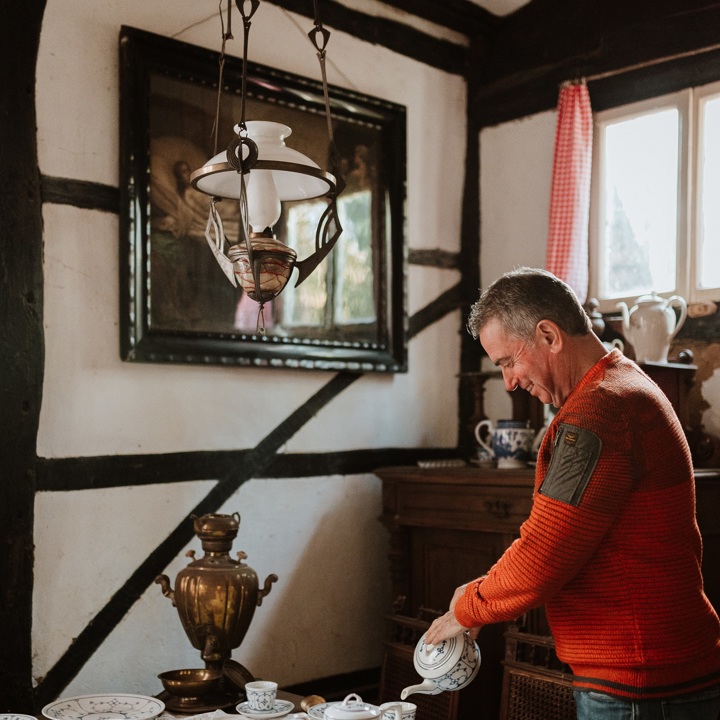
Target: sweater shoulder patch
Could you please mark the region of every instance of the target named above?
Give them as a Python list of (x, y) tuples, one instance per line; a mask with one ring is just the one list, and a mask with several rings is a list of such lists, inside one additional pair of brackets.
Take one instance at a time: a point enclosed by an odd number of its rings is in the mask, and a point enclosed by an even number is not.
[(598, 460), (602, 446), (602, 441), (594, 432), (568, 424), (560, 424), (555, 440), (549, 467), (539, 489), (539, 493), (556, 500), (575, 506), (579, 505)]

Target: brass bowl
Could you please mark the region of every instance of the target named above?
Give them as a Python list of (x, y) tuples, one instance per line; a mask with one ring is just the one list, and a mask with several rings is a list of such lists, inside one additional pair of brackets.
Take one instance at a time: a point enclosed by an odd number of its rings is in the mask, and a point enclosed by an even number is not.
[(166, 691), (184, 701), (192, 701), (218, 690), (222, 673), (213, 669), (204, 668), (200, 669), (182, 669), (167, 671), (158, 675)]

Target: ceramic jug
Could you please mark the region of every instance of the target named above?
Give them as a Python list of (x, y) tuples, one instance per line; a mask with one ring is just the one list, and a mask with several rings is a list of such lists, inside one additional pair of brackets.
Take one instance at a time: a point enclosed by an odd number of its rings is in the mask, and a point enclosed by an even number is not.
[[(535, 434), (533, 429), (528, 427), (526, 422), (511, 420), (498, 420), (496, 425), (490, 420), (482, 420), (475, 428), (475, 435), (479, 446), (492, 456), (496, 458), (498, 467), (508, 469), (525, 467), (527, 462), (531, 460), (532, 445)], [(484, 429), (490, 440), (489, 445), (483, 438)]]
[[(683, 325), (687, 316), (687, 308), (686, 301), (678, 295), (665, 299), (653, 292), (652, 294), (640, 296), (630, 310), (624, 302), (617, 303), (617, 307), (621, 310), (623, 331), (627, 340), (634, 346), (636, 362), (667, 362), (670, 343)], [(676, 317), (675, 307), (679, 308), (680, 314)]]

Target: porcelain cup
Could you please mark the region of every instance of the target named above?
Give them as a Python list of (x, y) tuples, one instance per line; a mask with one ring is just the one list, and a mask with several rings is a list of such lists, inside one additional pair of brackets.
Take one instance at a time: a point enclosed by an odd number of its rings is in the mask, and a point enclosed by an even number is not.
[(245, 692), (248, 704), (250, 709), (257, 712), (267, 712), (272, 711), (275, 706), (278, 686), (276, 682), (268, 681), (253, 681), (245, 684)]
[(479, 445), (497, 459), (498, 468), (518, 468), (525, 467), (526, 463), (531, 460), (532, 447), (535, 434), (533, 429), (528, 427), (527, 422), (512, 420), (498, 420), (496, 424), (489, 420), (483, 420), (476, 425), (475, 435)]
[(399, 703), (393, 702), (388, 702), (379, 706), (383, 711), (382, 720), (396, 720), (396, 713), (395, 709), (399, 704), (402, 720), (415, 720), (416, 716), (417, 706), (413, 703), (405, 701)]

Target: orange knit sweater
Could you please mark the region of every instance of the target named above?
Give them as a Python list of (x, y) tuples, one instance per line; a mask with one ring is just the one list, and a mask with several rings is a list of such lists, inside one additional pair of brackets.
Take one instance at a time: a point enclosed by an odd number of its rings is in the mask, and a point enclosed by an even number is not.
[(720, 683), (720, 622), (702, 589), (700, 536), (695, 518), (695, 500), (691, 458), (681, 425), (665, 395), (637, 366), (615, 350), (600, 360), (574, 389), (548, 429), (539, 452), (532, 512), (520, 529), (520, 535), (484, 578), (470, 583), (455, 609), (456, 618), (465, 628), (515, 619), (526, 611), (544, 604), (559, 658), (572, 667), (576, 689), (595, 690), (635, 700), (670, 697)]

